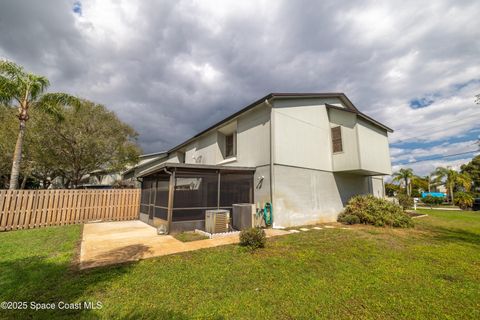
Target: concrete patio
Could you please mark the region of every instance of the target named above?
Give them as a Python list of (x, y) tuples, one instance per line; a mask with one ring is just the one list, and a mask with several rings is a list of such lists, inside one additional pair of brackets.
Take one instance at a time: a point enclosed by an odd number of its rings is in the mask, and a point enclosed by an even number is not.
[[(239, 242), (238, 234), (220, 238), (201, 240), (189, 242), (182, 242), (169, 235), (157, 235), (156, 228), (137, 220), (132, 221), (111, 222), (93, 223), (88, 223), (84, 225), (81, 245), (80, 258), (80, 269), (84, 269), (101, 266), (121, 263), (154, 257), (201, 249), (236, 243)], [(282, 230), (270, 229), (265, 229), (267, 236), (268, 237), (288, 234), (292, 232)]]

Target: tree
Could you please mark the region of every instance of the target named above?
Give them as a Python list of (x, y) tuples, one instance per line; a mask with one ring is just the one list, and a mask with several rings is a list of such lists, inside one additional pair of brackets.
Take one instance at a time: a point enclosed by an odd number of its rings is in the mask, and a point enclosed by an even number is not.
[(474, 190), (476, 191), (480, 191), (480, 155), (474, 157), (470, 162), (461, 166), (461, 173), (467, 174), (471, 177), (473, 184)]
[[(39, 132), (38, 137), (49, 137), (41, 144), (35, 143), (31, 151), (32, 155), (36, 160), (34, 171), (37, 170), (37, 177), (41, 176), (38, 172), (50, 168), (55, 168), (55, 174), (61, 177), (65, 182), (66, 187), (77, 187), (84, 176), (93, 172), (100, 170), (105, 173), (117, 172), (123, 170), (129, 165), (137, 163), (140, 150), (136, 143), (137, 133), (130, 127), (118, 119), (114, 113), (107, 110), (104, 106), (82, 99), (79, 107), (65, 106), (60, 110), (61, 120), (52, 117), (47, 126), (40, 126), (35, 129)], [(44, 171), (44, 177), (52, 173)]]
[(455, 204), (464, 210), (472, 207), (474, 202), (474, 198), (471, 194), (464, 192), (457, 192), (455, 195)]
[(454, 204), (454, 191), (457, 186), (463, 187), (466, 191), (470, 191), (472, 181), (469, 175), (464, 173), (460, 173), (450, 168), (439, 167), (434, 171), (438, 181), (443, 180), (445, 181), (445, 185), (447, 189), (451, 199), (451, 203)]
[(45, 77), (26, 72), (21, 66), (9, 61), (0, 60), (0, 103), (9, 105), (13, 102), (17, 103), (19, 125), (18, 134), (13, 154), (12, 165), (9, 188), (12, 189), (17, 189), (18, 185), (26, 125), (29, 118), (29, 112), (30, 108), (38, 109), (51, 114), (57, 114), (60, 106), (71, 104), (76, 104), (78, 100), (74, 97), (64, 93), (44, 93), (49, 85), (49, 80)]
[(395, 196), (396, 192), (397, 194), (399, 190), (399, 186), (391, 183), (385, 183), (385, 192), (387, 196), (391, 197)]
[(16, 122), (15, 113), (13, 109), (6, 106), (0, 104), (0, 170), (0, 190), (8, 186), (8, 180), (10, 176), (10, 171), (12, 163), (12, 153), (15, 143), (15, 138)]
[(406, 194), (410, 197), (411, 191), (411, 182), (414, 177), (413, 170), (414, 169), (408, 168), (403, 168), (393, 174), (393, 181), (397, 181), (399, 182), (403, 181)]

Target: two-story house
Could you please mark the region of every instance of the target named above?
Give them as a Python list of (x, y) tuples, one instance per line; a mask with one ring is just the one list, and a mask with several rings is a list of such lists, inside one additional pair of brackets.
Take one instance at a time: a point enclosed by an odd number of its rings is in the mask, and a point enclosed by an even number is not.
[(156, 226), (165, 224), (170, 232), (204, 227), (205, 210), (216, 208), (231, 208), (234, 203), (255, 203), (259, 208), (270, 202), (273, 208), (273, 226), (286, 227), (334, 221), (350, 197), (359, 194), (372, 194), (379, 197), (384, 197), (383, 176), (391, 174), (388, 135), (393, 130), (360, 112), (343, 93), (272, 93), (256, 101), (170, 150), (162, 161), (152, 166), (143, 168), (137, 175), (143, 179), (140, 217), (144, 221)]

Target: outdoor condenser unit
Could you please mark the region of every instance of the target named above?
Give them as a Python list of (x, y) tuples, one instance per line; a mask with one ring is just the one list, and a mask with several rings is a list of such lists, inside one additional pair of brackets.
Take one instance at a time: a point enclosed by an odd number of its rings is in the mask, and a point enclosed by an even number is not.
[(205, 217), (205, 231), (209, 233), (221, 233), (229, 231), (230, 215), (229, 210), (217, 209), (219, 210), (206, 210)]
[(256, 212), (256, 204), (243, 203), (245, 204), (233, 204), (232, 217), (232, 225), (234, 229), (238, 230), (242, 230), (258, 226), (260, 226), (261, 222), (257, 217)]

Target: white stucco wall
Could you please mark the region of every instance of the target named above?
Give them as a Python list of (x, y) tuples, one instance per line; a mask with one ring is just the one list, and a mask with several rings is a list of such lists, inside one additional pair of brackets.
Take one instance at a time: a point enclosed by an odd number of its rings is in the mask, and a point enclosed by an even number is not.
[[(328, 110), (330, 126), (331, 128), (339, 126), (341, 127), (342, 144), (342, 151), (340, 152), (332, 153), (332, 162), (334, 171), (358, 170), (360, 166), (358, 144), (356, 128), (357, 120), (357, 115), (353, 113), (332, 109)], [(330, 142), (331, 142), (331, 132), (330, 130), (329, 135)], [(330, 149), (332, 148), (330, 143)]]
[(257, 208), (263, 208), (266, 202), (271, 203), (270, 190), (270, 181), (271, 183), (270, 174), (270, 166), (268, 165), (257, 167), (254, 177), (254, 202), (257, 206)]
[(384, 187), (383, 178), (382, 176), (372, 176), (371, 179), (371, 186), (372, 190), (371, 191), (374, 196), (381, 198), (385, 197), (385, 191)]
[(382, 174), (389, 175), (392, 173), (387, 132), (385, 130), (381, 129), (374, 125), (361, 119), (357, 119), (357, 131), (360, 155), (360, 162), (361, 168), (365, 170), (377, 172)]
[(198, 138), (198, 139), (186, 146), (185, 151), (185, 163), (210, 164), (215, 164), (219, 161), (222, 156), (220, 150), (217, 137), (218, 135), (217, 131), (212, 131)]
[(318, 98), (314, 103), (311, 101), (298, 101), (299, 105), (291, 105), (287, 104), (283, 101), (275, 102), (275, 107), (272, 112), (274, 127), (274, 163), (278, 164), (322, 170), (332, 171), (331, 149), (330, 128), (326, 109)]
[(352, 196), (359, 194), (369, 194), (369, 177), (360, 175), (337, 173), (316, 170), (275, 165), (274, 208), (274, 220), (275, 226), (286, 227), (336, 221), (338, 214), (342, 211), (345, 204)]
[[(221, 164), (233, 166), (243, 166), (254, 167), (264, 165), (269, 163), (270, 155), (270, 108), (263, 104), (231, 121), (235, 124), (228, 123), (221, 127), (205, 134), (189, 144), (184, 148), (185, 152), (185, 163), (192, 163), (214, 165)], [(223, 127), (228, 127), (231, 131), (231, 127), (236, 128), (236, 145), (237, 155), (232, 160), (225, 163), (221, 148), (223, 147), (222, 134), (221, 132)], [(174, 156), (172, 159), (177, 160)]]
[(237, 152), (236, 161), (228, 164), (228, 165), (239, 166), (247, 166), (251, 167), (262, 166), (270, 163), (270, 108), (263, 104), (258, 107), (243, 115), (237, 119)]

